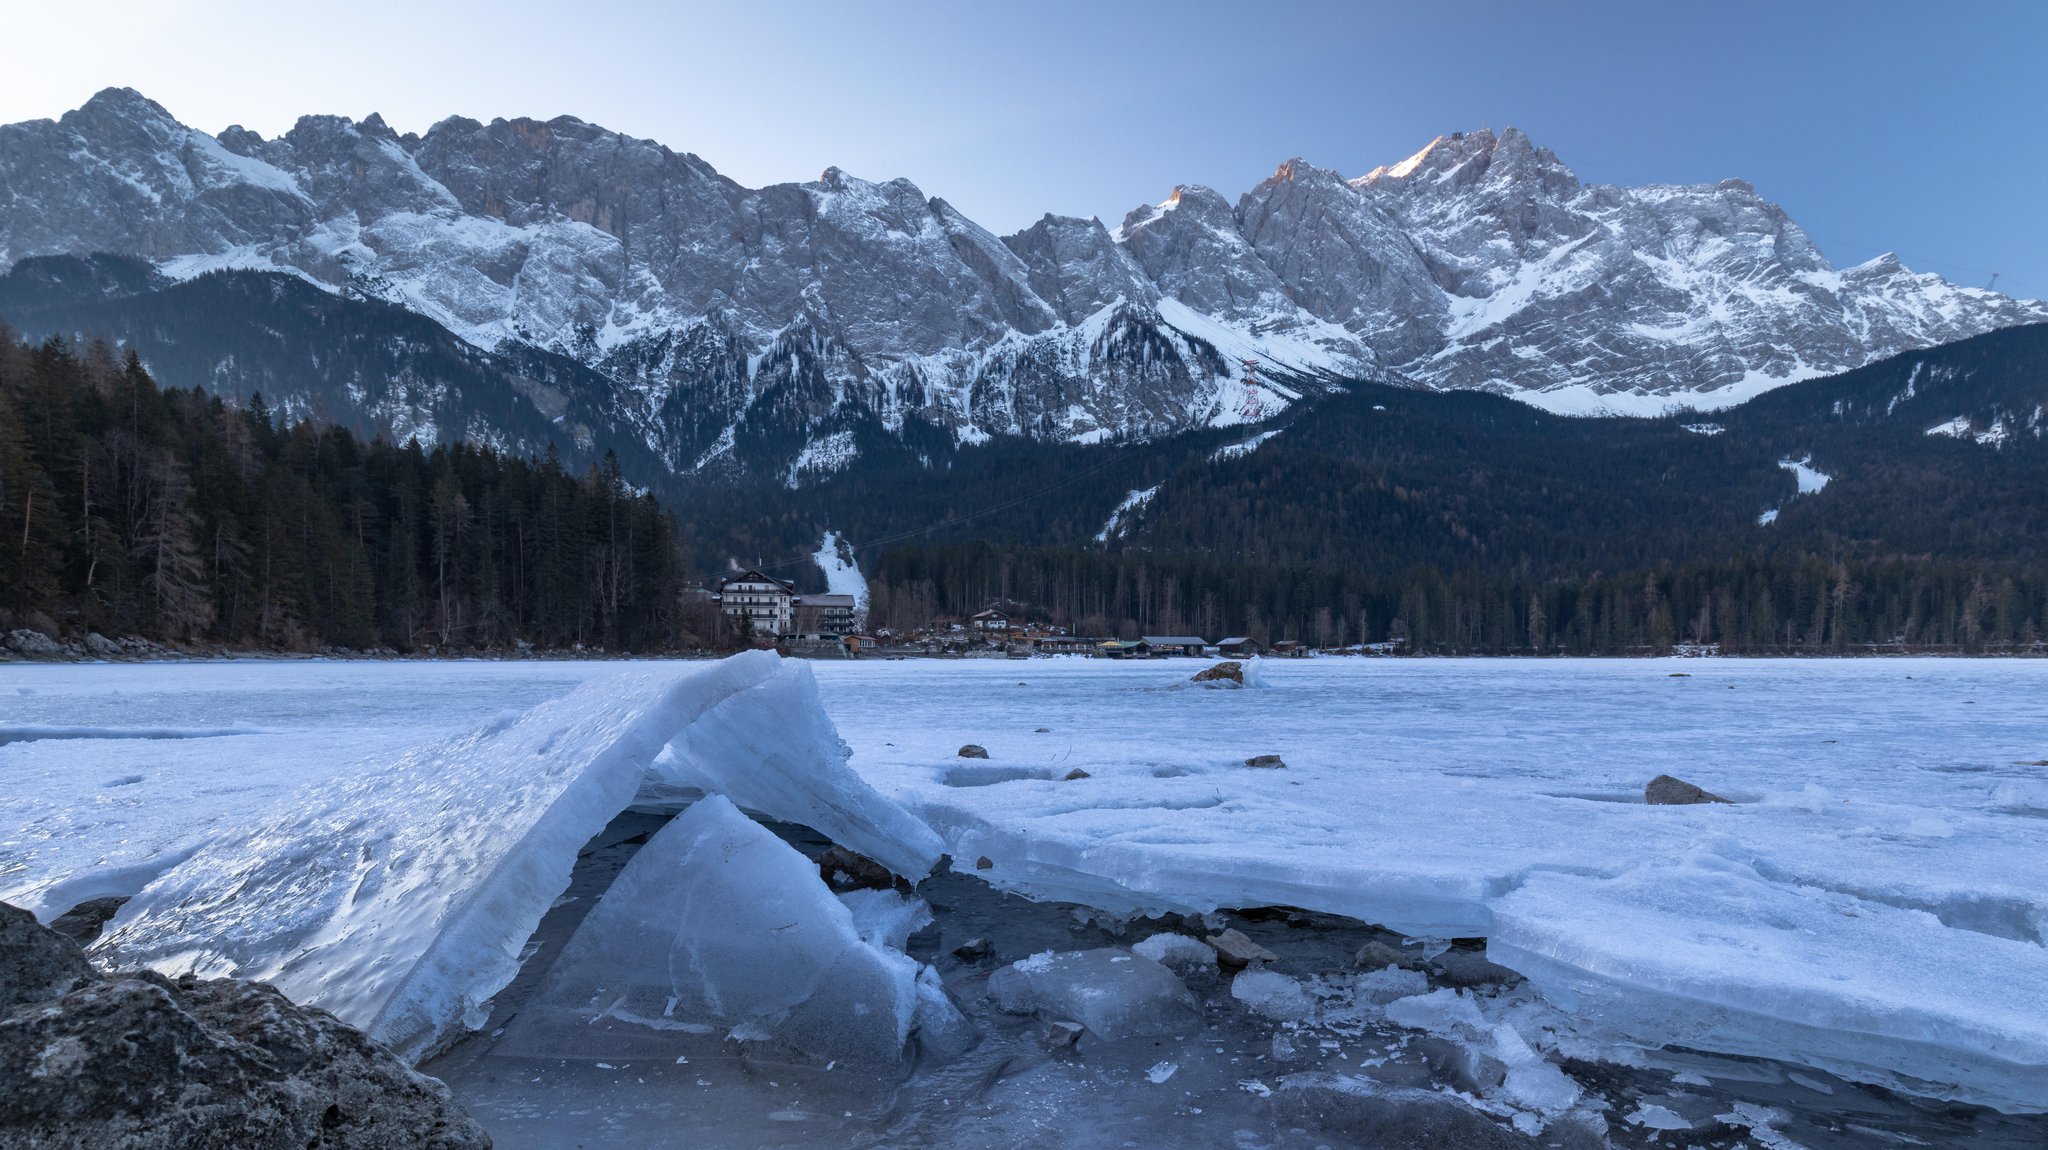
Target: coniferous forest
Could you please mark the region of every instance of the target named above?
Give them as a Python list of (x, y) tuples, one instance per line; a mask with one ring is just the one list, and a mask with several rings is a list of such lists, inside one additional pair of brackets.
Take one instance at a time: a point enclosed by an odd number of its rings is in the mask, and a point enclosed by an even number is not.
[[(1091, 636), (1195, 633), (1442, 654), (1641, 654), (1709, 644), (1733, 654), (2048, 651), (2048, 476), (2035, 435), (1993, 448), (1921, 430), (1960, 411), (1991, 428), (2038, 411), (2048, 328), (2000, 333), (1789, 388), (1714, 417), (1726, 434), (1697, 435), (1682, 416), (1647, 421), (1561, 420), (1500, 398), (1362, 385), (1304, 411), (1255, 454), (1214, 455), (1245, 432), (1205, 431), (1151, 444), (1082, 447), (999, 441), (927, 468), (882, 454), (815, 487), (660, 484), (667, 509), (609, 454), (582, 471), (477, 445), (399, 446), (316, 421), (280, 421), (254, 396), (243, 407), (198, 390), (158, 388), (136, 356), (54, 338), (31, 344), (0, 333), (0, 628), (286, 650), (693, 649), (737, 642), (707, 599), (688, 590), (733, 562), (763, 562), (814, 590), (823, 577), (803, 560), (828, 526), (854, 538), (871, 588), (870, 626), (904, 633), (996, 603)], [(1122, 491), (1150, 487), (1158, 493), (1127, 535), (1095, 538)], [(1797, 494), (1786, 458), (1839, 477), (1822, 497)]]
[(508, 648), (518, 645), (636, 651), (696, 646), (716, 628), (708, 605), (685, 599), (676, 525), (657, 501), (627, 485), (613, 456), (581, 475), (564, 470), (552, 453), (535, 462), (463, 443), (424, 451), (415, 443), (363, 442), (345, 429), (303, 421), (279, 427), (257, 396), (240, 408), (197, 390), (159, 389), (133, 353), (119, 359), (105, 344), (25, 343), (0, 330), (0, 589), (0, 627), (32, 627), (53, 635), (133, 635), (162, 642), (290, 649), (397, 650)]

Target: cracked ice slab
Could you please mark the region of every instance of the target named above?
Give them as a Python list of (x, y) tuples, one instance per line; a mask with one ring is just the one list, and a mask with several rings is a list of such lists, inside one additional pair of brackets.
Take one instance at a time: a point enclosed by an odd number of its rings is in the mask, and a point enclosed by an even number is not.
[(780, 659), (758, 651), (692, 671), (626, 674), (591, 681), (556, 699), (460, 735), (423, 744), (385, 764), (367, 763), (296, 792), (239, 827), (231, 826), (142, 889), (94, 950), (115, 965), (268, 981), (299, 1003), (322, 1006), (414, 1061), (449, 1041), (461, 1026), (480, 1023), (486, 1002), (517, 972), (519, 950), (568, 881), (577, 851), (633, 798), (652, 760), (673, 736), (729, 707), (749, 707), (748, 689), (775, 678)]
[(1495, 903), (1488, 957), (1525, 975), (1550, 1002), (1578, 1018), (1580, 1028), (1648, 1048), (1671, 1044), (1801, 1062), (1856, 1080), (2018, 1112), (2048, 1107), (2048, 950), (2036, 942), (1953, 928), (1933, 911), (1892, 906), (1820, 886), (1770, 881), (1749, 864), (1704, 850), (1678, 863), (1634, 870), (1612, 878), (1543, 873)]
[(652, 769), (642, 799), (659, 800), (674, 794), (721, 794), (747, 809), (768, 817), (810, 827), (841, 845), (864, 854), (913, 882), (926, 878), (944, 850), (943, 840), (928, 825), (873, 787), (848, 766), (850, 752), (827, 715), (809, 665), (790, 662), (742, 690), (736, 704), (708, 714), (681, 730)]
[(508, 1028), (507, 1048), (537, 1057), (667, 1057), (678, 1034), (729, 1032), (734, 1038), (772, 1041), (824, 1059), (855, 1059), (867, 1064), (892, 1064), (902, 1056), (920, 1004), (918, 963), (886, 942), (863, 937), (861, 919), (821, 881), (816, 864), (739, 811), (725, 796), (713, 795), (695, 804), (655, 834), (628, 864), (564, 949), (539, 993)]

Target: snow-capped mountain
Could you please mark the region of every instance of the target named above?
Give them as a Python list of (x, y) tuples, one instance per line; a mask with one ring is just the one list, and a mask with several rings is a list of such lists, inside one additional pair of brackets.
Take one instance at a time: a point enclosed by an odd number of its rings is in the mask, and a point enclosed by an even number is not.
[(1766, 387), (2006, 325), (2048, 319), (2048, 305), (1950, 285), (1886, 260), (1838, 271), (1781, 211), (1743, 185), (1590, 187), (1515, 130), (1443, 137), (1410, 159), (1354, 180), (1293, 160), (1235, 203), (1192, 185), (1106, 229), (1099, 221), (1048, 216), (1019, 234), (999, 238), (903, 179), (874, 184), (830, 168), (815, 182), (745, 189), (696, 157), (575, 120), (444, 120), (422, 135), (398, 135), (379, 118), (308, 117), (275, 140), (236, 127), (210, 137), (130, 89), (109, 89), (62, 118), (0, 127), (0, 266), (41, 254), (107, 252), (146, 258), (174, 279), (229, 267), (288, 272), (329, 290), (403, 305), (484, 349), (540, 348), (570, 356), (613, 382), (606, 420), (677, 474), (736, 468), (748, 441), (782, 444), (778, 469), (792, 485), (847, 464), (862, 433), (904, 434), (912, 422), (963, 444), (1002, 434), (1084, 442), (1262, 420), (1321, 385), (1356, 376), (1502, 391), (1560, 410), (1639, 410), (1734, 403)]

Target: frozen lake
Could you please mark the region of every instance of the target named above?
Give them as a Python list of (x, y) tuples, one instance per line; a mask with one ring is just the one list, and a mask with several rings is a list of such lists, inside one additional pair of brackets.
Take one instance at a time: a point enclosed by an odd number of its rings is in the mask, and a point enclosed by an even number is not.
[[(1197, 661), (820, 662), (812, 668), (856, 770), (940, 831), (960, 871), (1034, 897), (1138, 915), (1286, 905), (1382, 925), (1416, 938), (1485, 937), (1494, 959), (1527, 976), (1556, 1016), (1556, 1052), (1623, 1063), (1665, 1044), (1777, 1059), (1920, 1093), (2013, 1110), (2048, 1110), (2048, 661), (1968, 660), (1742, 661), (1320, 660), (1266, 662), (1243, 691), (1182, 687)], [(128, 894), (222, 828), (310, 783), (558, 696), (595, 675), (662, 664), (237, 662), (182, 665), (0, 665), (0, 897), (50, 915), (98, 895)], [(1641, 788), (1656, 774), (1674, 774), (1733, 801), (1731, 806), (1646, 807)], [(1255, 755), (1280, 755), (1284, 769), (1247, 769)], [(987, 748), (987, 760), (958, 757), (969, 742)]]

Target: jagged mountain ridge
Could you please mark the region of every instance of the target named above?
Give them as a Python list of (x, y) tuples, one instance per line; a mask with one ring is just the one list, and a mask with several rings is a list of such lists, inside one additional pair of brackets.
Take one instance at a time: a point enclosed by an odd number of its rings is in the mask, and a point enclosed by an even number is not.
[(0, 265), (29, 256), (110, 252), (147, 258), (173, 279), (221, 268), (264, 268), (420, 312), (485, 350), (536, 348), (569, 356), (612, 382), (604, 418), (675, 474), (758, 473), (764, 463), (739, 449), (749, 436), (786, 445), (772, 469), (792, 485), (845, 464), (862, 436), (936, 428), (957, 444), (1008, 434), (1046, 440), (1149, 439), (1194, 427), (1259, 421), (1332, 380), (1362, 377), (1505, 392), (1560, 410), (1728, 404), (1770, 385), (2048, 315), (2047, 308), (1913, 274), (1886, 260), (1838, 272), (1786, 216), (1743, 184), (1632, 189), (1585, 185), (1516, 130), (1444, 136), (1410, 159), (1354, 180), (1293, 160), (1234, 203), (1193, 185), (1129, 215), (1113, 233), (1097, 221), (1054, 217), (1000, 239), (903, 179), (873, 184), (829, 168), (818, 181), (746, 189), (693, 156), (564, 117), (549, 121), (447, 119), (420, 135), (398, 135), (380, 120), (311, 115), (274, 140), (235, 127), (209, 137), (133, 91), (111, 88), (62, 118), (0, 127)]

